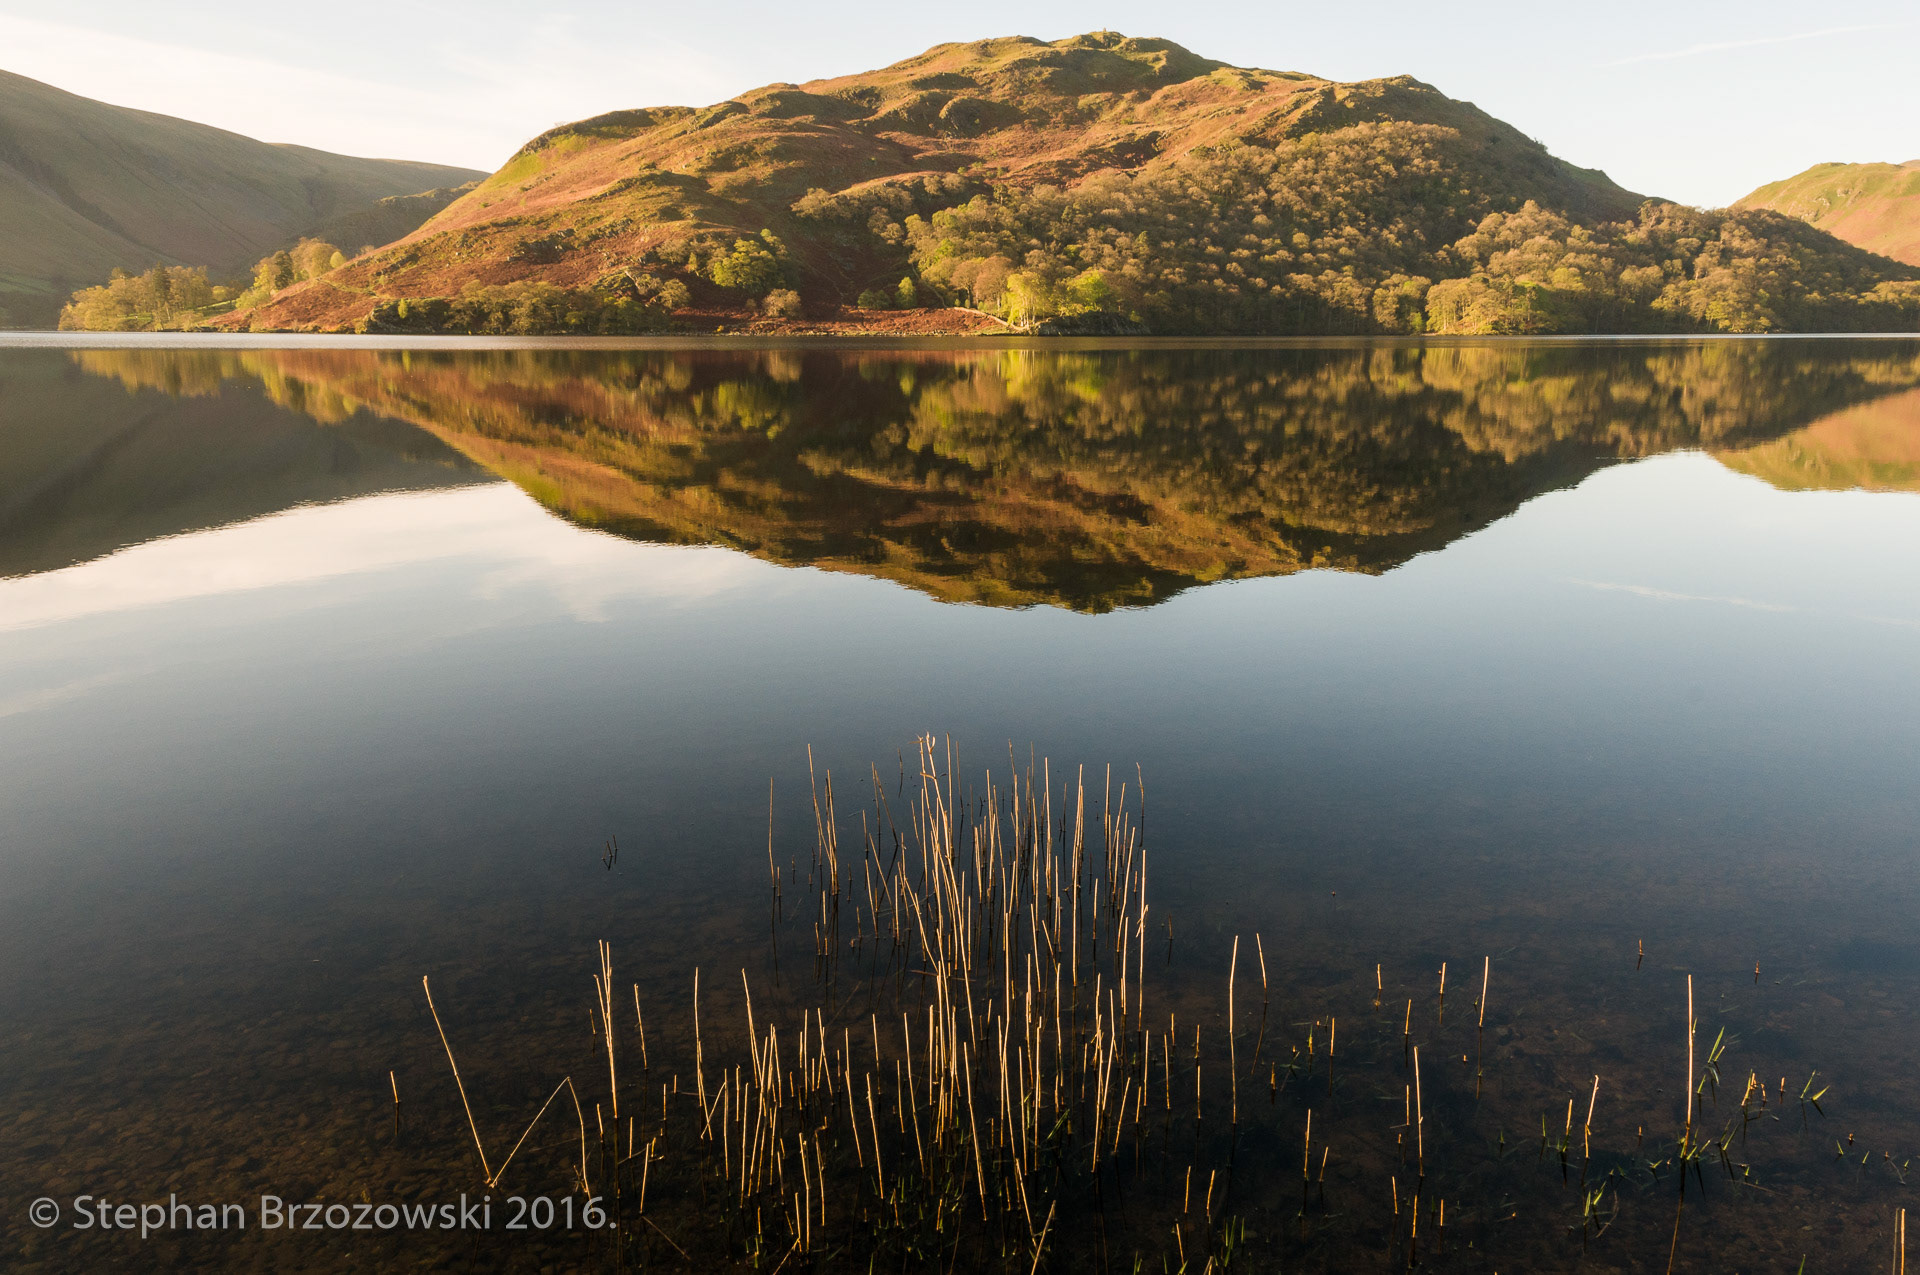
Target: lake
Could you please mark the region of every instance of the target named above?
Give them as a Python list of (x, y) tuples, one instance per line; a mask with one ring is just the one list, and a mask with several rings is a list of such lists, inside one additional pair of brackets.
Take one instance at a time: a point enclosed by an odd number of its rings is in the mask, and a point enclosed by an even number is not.
[[(0, 355), (0, 1164), (8, 1268), (715, 1268), (912, 1269), (1200, 1270), (1206, 1254), (1254, 1269), (1889, 1269), (1920, 1143), (1920, 341), (1892, 339), (1429, 343), (637, 346), (20, 340)], [(1135, 980), (1078, 1065), (1042, 1025), (1036, 1047), (1092, 1095), (998, 1116), (966, 1070), (1017, 1008), (1020, 953), (990, 933), (953, 1021), (952, 1100), (925, 1134), (895, 1082), (912, 1080), (937, 952), (873, 933), (913, 910), (872, 883), (930, 781), (962, 824), (1031, 799), (1030, 837), (1105, 809), (1107, 904), (1087, 906)], [(623, 1231), (262, 1230), (258, 1199), (381, 1204), (480, 1195), (474, 1129), (494, 1167), (565, 1076), (584, 1105), (558, 1097), (491, 1196), (581, 1193), (569, 1175), (618, 1184)], [(710, 1150), (749, 1080), (743, 969), (783, 1058), (816, 1006), (791, 1102), (824, 1102), (804, 1194), (786, 1158), (762, 1206), (728, 1185), (752, 1139)], [(79, 1198), (246, 1205), (246, 1227), (75, 1225)], [(983, 924), (992, 856), (950, 891), (963, 927)], [(1010, 1122), (1046, 1110), (1050, 1154), (998, 1149)], [(1113, 1149), (1080, 1150), (1126, 1075)], [(853, 884), (824, 904), (828, 823)], [(831, 1086), (866, 1056), (881, 1106)], [(601, 1001), (599, 940), (611, 943), (612, 1016)], [(63, 1210), (49, 1228), (21, 1220), (43, 1195)], [(1113, 988), (1069, 995), (1076, 1024)], [(868, 1182), (870, 1156), (919, 1179)], [(1028, 956), (1062, 942), (1029, 919)]]

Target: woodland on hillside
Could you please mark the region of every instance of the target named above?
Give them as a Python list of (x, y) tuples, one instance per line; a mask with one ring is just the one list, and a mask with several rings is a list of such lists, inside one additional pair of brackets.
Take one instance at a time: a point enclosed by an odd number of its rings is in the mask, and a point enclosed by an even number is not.
[[(1369, 124), (1267, 148), (1235, 146), (1147, 176), (1103, 175), (1074, 188), (980, 197), (929, 217), (909, 216), (902, 227), (912, 262), (925, 279), (1017, 323), (1112, 313), (1162, 332), (1534, 334), (1613, 332), (1883, 331), (1920, 326), (1920, 272), (1880, 259), (1777, 213), (1698, 210), (1649, 200), (1635, 221), (1582, 225), (1530, 201), (1505, 212), (1450, 157), (1448, 131), (1427, 125)], [(1449, 232), (1464, 222), (1472, 231), (1455, 239)]]

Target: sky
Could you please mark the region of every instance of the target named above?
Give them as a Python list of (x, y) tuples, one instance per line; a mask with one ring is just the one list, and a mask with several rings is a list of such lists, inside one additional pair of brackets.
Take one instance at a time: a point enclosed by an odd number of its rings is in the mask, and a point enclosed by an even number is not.
[(1098, 28), (1168, 38), (1212, 59), (1349, 80), (1409, 73), (1508, 122), (1571, 162), (1602, 169), (1628, 189), (1713, 207), (1817, 163), (1920, 159), (1920, 98), (1915, 95), (1920, 9), (1912, 0), (1861, 0), (1812, 6), (1768, 0), (1619, 0), (1611, 5), (1413, 0), (1242, 0), (1172, 6), (1135, 0), (982, 0), (964, 7), (840, 0), (715, 0), (673, 4), (562, 0), (536, 5), (495, 0), (342, 0), (323, 6), (217, 0), (71, 0), (57, 7), (0, 0), (0, 68), (108, 102), (188, 118), (260, 138), (353, 154), (425, 160), (493, 170), (527, 139), (556, 124), (631, 105), (708, 104), (768, 82), (807, 80), (877, 68), (944, 42), (1017, 34), (1054, 39)]

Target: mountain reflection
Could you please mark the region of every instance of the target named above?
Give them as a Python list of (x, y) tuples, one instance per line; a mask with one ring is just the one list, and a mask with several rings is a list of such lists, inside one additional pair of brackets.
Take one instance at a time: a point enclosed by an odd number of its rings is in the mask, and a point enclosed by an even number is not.
[(1788, 436), (1881, 437), (1872, 417), (1880, 403), (1909, 405), (1920, 382), (1920, 350), (1908, 342), (1581, 344), (1244, 349), (846, 351), (825, 349), (580, 351), (80, 351), (77, 367), (139, 391), (214, 398), (236, 381), (315, 421), (364, 429), (370, 416), (411, 423), (574, 523), (645, 541), (725, 545), (768, 560), (885, 577), (945, 600), (1008, 606), (1046, 604), (1093, 612), (1154, 603), (1196, 583), (1322, 567), (1377, 573), (1493, 522), (1536, 494), (1572, 483), (1611, 461), (1700, 447), (1775, 482), (1808, 453)]
[(490, 475), (430, 436), (403, 424), (367, 413), (323, 427), (310, 414), (269, 403), (249, 385), (179, 378), (184, 363), (171, 354), (142, 361), (127, 393), (118, 384), (82, 373), (66, 355), (50, 351), (0, 351), (0, 578), (54, 570), (158, 538), (257, 518), (299, 505), (331, 503), (384, 491), (442, 488), (491, 481)]
[(1819, 490), (1920, 491), (1920, 390), (1908, 390), (1832, 414), (1782, 438), (1741, 451), (1718, 452), (1715, 456), (1730, 468), (1761, 478), (1782, 490)]

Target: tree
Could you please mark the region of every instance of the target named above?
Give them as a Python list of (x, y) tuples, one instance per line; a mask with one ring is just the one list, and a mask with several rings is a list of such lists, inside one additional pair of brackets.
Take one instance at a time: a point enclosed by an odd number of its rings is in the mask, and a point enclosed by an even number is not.
[(274, 252), (256, 265), (254, 277), (254, 289), (270, 295), (288, 287), (296, 280), (296, 269), (291, 254), (285, 249)]
[(317, 278), (344, 262), (343, 256), (333, 244), (309, 238), (302, 238), (288, 254), (292, 269), (293, 281)]
[(718, 286), (745, 292), (754, 296), (763, 296), (781, 282), (782, 270), (780, 262), (766, 242), (742, 238), (734, 240), (730, 252), (714, 255), (707, 268), (708, 277)]
[(157, 264), (141, 280), (146, 292), (145, 301), (155, 327), (163, 326), (172, 318), (174, 309), (172, 289), (167, 268)]

